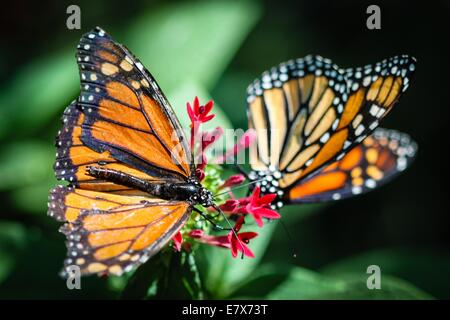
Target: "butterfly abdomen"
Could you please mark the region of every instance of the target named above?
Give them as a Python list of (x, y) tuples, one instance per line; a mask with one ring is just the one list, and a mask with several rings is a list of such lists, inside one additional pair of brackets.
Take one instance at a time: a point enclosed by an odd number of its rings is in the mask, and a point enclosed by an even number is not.
[(196, 179), (192, 178), (182, 181), (166, 182), (162, 183), (145, 180), (123, 172), (107, 168), (93, 166), (89, 166), (87, 174), (99, 179), (111, 182), (148, 193), (156, 197), (167, 200), (188, 201), (193, 204), (201, 204), (209, 206), (212, 200), (212, 196), (209, 191), (204, 188)]

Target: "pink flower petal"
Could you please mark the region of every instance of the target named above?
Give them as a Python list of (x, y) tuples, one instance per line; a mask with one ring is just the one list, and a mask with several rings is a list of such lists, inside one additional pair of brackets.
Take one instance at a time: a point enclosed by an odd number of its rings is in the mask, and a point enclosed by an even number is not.
[(212, 236), (204, 234), (203, 230), (198, 229), (194, 229), (189, 233), (189, 237), (193, 238), (200, 242), (210, 245), (227, 248), (230, 248), (230, 244), (229, 241), (228, 236)]
[(205, 109), (203, 113), (206, 114), (207, 114), (212, 110), (214, 103), (214, 102), (215, 101), (211, 100), (207, 102), (204, 107)]
[(250, 202), (257, 201), (259, 199), (260, 191), (260, 187), (258, 186), (256, 186), (253, 191)]
[(261, 206), (266, 205), (270, 205), (271, 203), (277, 196), (276, 194), (267, 194), (262, 197), (256, 200), (257, 204), (257, 205)]
[(247, 212), (252, 215), (255, 221), (258, 226), (258, 227), (262, 227), (264, 223), (257, 211), (251, 205), (251, 203), (249, 203), (246, 207)]
[(220, 164), (224, 163), (228, 160), (227, 159), (231, 158), (235, 156), (241, 151), (249, 147), (256, 139), (256, 131), (252, 129), (248, 129), (243, 135), (237, 144), (236, 144), (230, 149), (225, 152), (225, 155), (218, 157), (214, 160), (215, 163)]
[(223, 135), (224, 131), (221, 127), (217, 127), (212, 131), (203, 133), (202, 138), (202, 150), (199, 151), (201, 152), (205, 152), (207, 148), (215, 142)]
[(277, 219), (281, 217), (281, 215), (275, 211), (270, 209), (264, 208), (260, 207), (262, 208), (257, 208), (253, 209), (253, 212), (257, 213), (260, 216), (266, 218), (273, 219)]
[(200, 104), (199, 102), (199, 98), (196, 96), (194, 99), (194, 111), (197, 116), (199, 113)]
[(214, 118), (215, 116), (215, 114), (211, 114), (211, 115), (206, 116), (202, 118), (202, 122), (204, 123)]
[(245, 242), (246, 239), (249, 240), (254, 238), (259, 234), (255, 232), (243, 232), (238, 235), (239, 236), (241, 240)]
[(194, 229), (190, 231), (189, 236), (189, 237), (196, 238), (200, 238), (204, 235), (204, 231), (200, 229)]
[[(234, 229), (237, 234), (239, 232), (241, 228), (244, 223), (245, 219), (245, 216), (240, 216), (238, 220), (236, 221)], [(230, 233), (231, 234), (235, 235), (234, 234), (231, 230)]]
[(236, 174), (238, 175), (233, 175), (228, 178), (220, 187), (219, 185), (219, 189), (221, 189), (238, 185), (244, 182), (245, 180), (245, 176), (241, 174)]
[(174, 250), (179, 252), (181, 251), (181, 247), (183, 240), (181, 232), (180, 231), (174, 235), (172, 239), (173, 241), (173, 246)]
[(219, 206), (222, 211), (227, 212), (234, 212), (239, 205), (239, 201), (235, 199), (228, 199), (225, 203)]
[(202, 181), (205, 177), (205, 173), (202, 169), (198, 168), (196, 170), (196, 176), (199, 181)]

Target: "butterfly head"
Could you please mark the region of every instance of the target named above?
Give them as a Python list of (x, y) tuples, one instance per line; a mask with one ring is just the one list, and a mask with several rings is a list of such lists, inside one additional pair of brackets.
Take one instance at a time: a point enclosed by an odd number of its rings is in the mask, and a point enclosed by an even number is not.
[(212, 193), (209, 190), (202, 186), (200, 182), (196, 179), (191, 179), (190, 178), (189, 183), (191, 185), (194, 192), (192, 194), (189, 199), (190, 202), (194, 204), (199, 204), (205, 207), (209, 207), (213, 205), (214, 204), (213, 197)]

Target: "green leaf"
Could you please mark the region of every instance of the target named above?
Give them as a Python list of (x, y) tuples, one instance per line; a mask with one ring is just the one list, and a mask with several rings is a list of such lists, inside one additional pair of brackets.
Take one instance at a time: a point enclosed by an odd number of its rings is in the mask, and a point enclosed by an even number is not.
[(4, 146), (0, 154), (0, 190), (11, 190), (11, 199), (15, 207), (27, 212), (42, 213), (46, 212), (46, 207), (48, 191), (56, 182), (52, 168), (54, 160), (54, 147), (50, 144), (35, 140), (27, 140), (14, 143)]
[(340, 299), (363, 300), (417, 300), (433, 299), (433, 297), (426, 292), (403, 280), (398, 278), (385, 275), (381, 277), (381, 289), (367, 289), (367, 279), (368, 275), (358, 275), (352, 274), (344, 275), (345, 274), (334, 277), (345, 282), (345, 290), (340, 290), (322, 293), (315, 298), (324, 299)]
[(435, 247), (394, 247), (366, 252), (335, 262), (325, 267), (320, 270), (324, 273), (332, 276), (341, 274), (352, 273), (365, 272), (370, 265), (379, 265), (382, 275), (390, 275), (404, 279), (425, 290), (438, 298), (448, 298), (448, 289), (450, 285), (450, 279), (445, 276), (450, 268), (450, 253), (446, 250), (439, 249)]
[(184, 252), (173, 252), (171, 248), (167, 248), (158, 253), (147, 262), (138, 268), (129, 279), (121, 295), (125, 299), (143, 299), (147, 298), (158, 299), (203, 299), (203, 291), (194, 255)]
[(196, 1), (187, 3), (180, 3), (166, 6), (155, 12), (147, 12), (134, 22), (126, 33), (127, 45), (151, 71), (164, 89), (169, 92), (177, 88), (182, 83), (193, 81), (203, 85), (210, 90), (224, 70), (260, 16), (261, 12), (258, 5), (250, 1)]
[[(279, 270), (275, 266), (270, 269), (261, 268), (263, 271), (255, 273), (248, 282), (235, 292), (235, 296), (240, 295), (241, 298), (255, 298), (251, 294), (255, 292), (253, 286), (259, 281), (263, 281), (272, 280), (272, 287), (276, 284), (272, 291), (264, 297), (268, 299), (349, 299), (354, 300), (365, 299), (431, 299), (432, 297), (428, 294), (405, 281), (391, 276), (382, 276), (380, 290), (375, 289), (371, 290), (367, 288), (367, 274), (341, 274), (333, 276), (326, 276), (316, 272), (298, 267), (294, 267), (287, 272), (286, 269)], [(260, 293), (256, 297), (261, 298)]]
[(168, 254), (169, 260), (165, 268), (164, 275), (158, 279), (158, 283), (155, 295), (150, 297), (160, 299), (203, 299), (203, 289), (193, 253), (179, 252), (173, 252), (173, 251)]
[[(29, 65), (18, 71), (11, 80), (9, 87), (1, 92), (5, 94), (0, 96), (0, 123), (3, 127), (0, 133), (0, 137), (6, 134), (22, 136), (41, 125), (45, 124), (56, 114), (58, 110), (62, 110), (74, 97), (76, 91), (78, 80), (77, 66), (75, 62), (74, 55), (75, 51), (72, 49), (48, 56)], [(22, 128), (18, 132), (16, 128)]]
[(316, 298), (321, 299), (319, 298), (333, 292), (343, 292), (346, 287), (344, 281), (342, 281), (331, 278), (324, 277), (319, 274), (309, 270), (297, 267), (291, 269), (285, 281), (265, 297), (271, 299), (312, 299)]
[(369, 290), (367, 287), (367, 275), (362, 276), (353, 274), (347, 275), (342, 274), (338, 277), (346, 282), (346, 291), (332, 292), (320, 296), (320, 299), (341, 299), (364, 300), (370, 299), (375, 300), (425, 300), (434, 299), (431, 295), (402, 279), (386, 275), (382, 276), (381, 281), (381, 289), (377, 289)]
[(18, 142), (3, 146), (0, 155), (0, 190), (6, 190), (35, 184), (38, 181), (47, 181), (53, 175), (52, 166), (54, 159), (54, 147), (50, 144), (34, 140)]
[(237, 285), (227, 298), (243, 298), (248, 297), (260, 299), (264, 298), (272, 291), (282, 284), (289, 276), (291, 269), (295, 267), (291, 265), (278, 265), (271, 263), (259, 265), (250, 276)]
[(159, 278), (163, 276), (164, 270), (164, 266), (163, 261), (165, 252), (160, 252), (154, 256), (147, 262), (139, 267), (130, 277), (124, 289), (121, 294), (121, 298), (126, 299), (142, 299), (146, 298), (149, 294), (149, 290), (157, 284)]
[[(58, 233), (58, 224), (54, 222), (54, 228), (47, 230), (34, 227), (13, 227), (14, 224), (5, 224), (4, 229), (8, 230), (9, 237), (17, 238), (21, 239), (16, 247), (12, 241), (6, 241), (0, 235), (0, 252), (13, 253), (14, 263), (13, 267), (8, 276), (1, 284), (0, 295), (0, 299), (93, 299), (98, 298), (111, 299), (117, 295), (109, 290), (104, 279), (95, 276), (91, 277), (83, 277), (81, 280), (81, 290), (69, 290), (66, 285), (66, 280), (58, 276), (61, 269), (66, 252), (63, 235)], [(0, 259), (1, 266), (3, 259)], [(4, 230), (1, 226), (0, 230)]]
[(183, 284), (187, 291), (189, 292), (190, 298), (195, 299), (204, 299), (204, 294), (202, 284), (199, 272), (196, 262), (194, 253), (190, 253), (182, 252), (181, 255), (181, 263), (183, 267), (182, 270), (182, 278)]
[(21, 253), (25, 246), (26, 242), (26, 231), (24, 227), (19, 224), (15, 223), (10, 223), (2, 222), (0, 225), (0, 284), (5, 280), (13, 269), (16, 263), (17, 258)]
[(15, 207), (22, 210), (26, 212), (43, 215), (47, 210), (47, 202), (49, 191), (54, 186), (58, 183), (54, 177), (50, 177), (49, 179), (42, 181), (35, 181), (35, 183), (31, 185), (20, 187), (11, 191), (11, 199), (15, 205)]

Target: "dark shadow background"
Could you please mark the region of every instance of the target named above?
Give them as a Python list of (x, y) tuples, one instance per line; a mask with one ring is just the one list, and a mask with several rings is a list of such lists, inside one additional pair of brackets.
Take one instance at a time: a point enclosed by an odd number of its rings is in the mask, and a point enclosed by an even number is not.
[[(315, 53), (330, 58), (339, 65), (345, 67), (364, 65), (398, 54), (407, 53), (416, 57), (418, 61), (417, 71), (408, 91), (381, 126), (409, 133), (418, 142), (419, 150), (416, 161), (408, 171), (386, 186), (367, 195), (326, 206), (320, 213), (285, 222), (292, 238), (286, 237), (283, 229), (279, 228), (264, 259), (288, 261), (311, 269), (332, 272), (341, 268), (350, 270), (383, 260), (389, 272), (405, 279), (438, 298), (450, 298), (450, 280), (447, 274), (450, 269), (448, 187), (448, 163), (449, 75), (450, 3), (446, 1), (428, 1), (420, 5), (404, 1), (291, 1), (262, 1), (263, 14), (256, 26), (250, 33), (213, 89), (211, 95), (221, 105), (236, 127), (246, 127), (245, 112), (245, 90), (247, 85), (264, 70), (282, 61)], [(80, 35), (95, 25), (120, 27), (127, 24), (144, 7), (159, 7), (164, 1), (79, 1), (83, 11), (83, 31), (67, 31), (65, 25), (67, 1), (48, 1), (47, 4), (22, 1), (13, 1), (0, 14), (0, 91), (7, 86), (16, 71), (35, 59), (42, 57), (62, 46), (75, 47)], [(33, 270), (32, 264), (42, 258), (48, 262), (44, 266), (56, 272), (60, 265), (61, 257), (45, 253), (63, 251), (60, 237), (52, 233), (45, 241), (46, 249), (40, 242), (34, 250), (35, 255), (26, 257), (16, 271), (15, 275), (25, 275)], [(28, 215), (16, 208), (10, 200), (10, 190), (1, 190), (0, 197), (2, 205), (0, 221), (18, 221), (40, 233), (55, 227), (53, 223), (36, 215)], [(365, 27), (367, 15), (365, 11), (369, 4), (377, 4), (381, 7), (382, 30), (369, 30)], [(9, 280), (4, 285), (4, 289), (16, 288), (24, 297), (36, 297), (25, 290), (27, 281)], [(56, 297), (64, 292), (46, 291), (44, 283), (42, 297)], [(54, 133), (42, 131), (36, 134), (49, 142)], [(299, 258), (293, 260), (290, 255), (297, 250)], [(289, 208), (285, 213), (295, 215), (295, 208)], [(100, 287), (97, 291), (104, 295), (105, 291)], [(19, 292), (11, 296), (22, 297)], [(56, 116), (51, 123), (59, 122)], [(0, 297), (9, 297), (4, 292)], [(95, 290), (89, 295), (96, 296)]]

